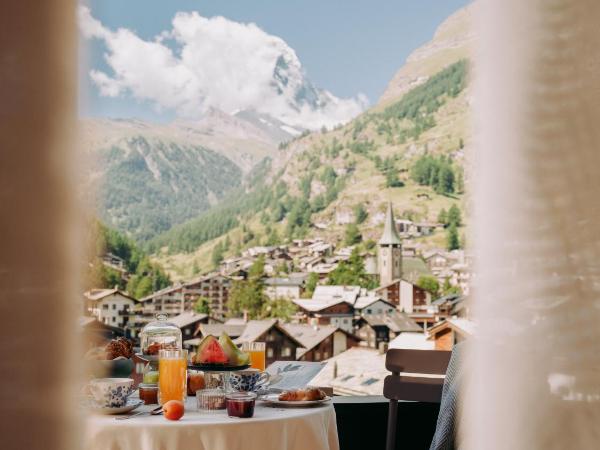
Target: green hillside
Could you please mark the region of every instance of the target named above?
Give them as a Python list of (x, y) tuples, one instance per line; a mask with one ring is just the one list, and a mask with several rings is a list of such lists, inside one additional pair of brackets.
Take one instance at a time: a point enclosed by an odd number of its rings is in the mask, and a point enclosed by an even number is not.
[[(85, 276), (87, 289), (96, 288), (112, 288), (117, 287), (123, 290), (127, 290), (129, 294), (139, 299), (154, 291), (159, 290), (171, 284), (170, 278), (159, 265), (151, 261), (147, 253), (140, 249), (133, 241), (114, 229), (110, 229), (97, 220), (88, 229), (89, 233), (88, 240), (93, 248), (89, 248), (90, 262)], [(123, 259), (125, 266), (124, 268), (130, 275), (128, 280), (124, 279), (120, 272), (104, 265), (101, 256), (110, 253)]]
[[(456, 205), (461, 206), (464, 187), (463, 150), (467, 135), (467, 86), (468, 64), (464, 59), (450, 65), (384, 107), (375, 107), (344, 126), (303, 136), (282, 146), (282, 158), (268, 167), (249, 192), (238, 192), (210, 211), (150, 241), (149, 249), (156, 253), (155, 257), (175, 277), (188, 276), (195, 272), (209, 269), (223, 257), (235, 254), (245, 247), (283, 242), (299, 237), (320, 236), (340, 242), (361, 241), (370, 246), (369, 241), (378, 237), (381, 224), (378, 220), (387, 201), (393, 202), (397, 215), (415, 220), (437, 221), (440, 212)], [(430, 245), (446, 246), (445, 232), (422, 239)], [(338, 223), (343, 215), (352, 217), (354, 224)]]
[(117, 142), (110, 147), (99, 151), (96, 163), (103, 180), (98, 189), (98, 210), (103, 221), (139, 241), (144, 241), (207, 210), (221, 199), (232, 189), (241, 186), (242, 170), (227, 158), (215, 152), (199, 146), (185, 146), (172, 142), (146, 138), (140, 135)]

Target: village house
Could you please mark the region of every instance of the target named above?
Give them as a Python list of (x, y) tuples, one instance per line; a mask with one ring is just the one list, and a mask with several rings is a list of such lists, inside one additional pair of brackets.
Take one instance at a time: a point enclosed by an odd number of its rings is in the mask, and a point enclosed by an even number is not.
[(302, 344), (302, 348), (297, 349), (296, 359), (300, 361), (310, 361), (319, 362), (335, 356), (347, 350), (347, 349), (358, 345), (360, 341), (358, 337), (346, 331), (334, 326), (329, 325), (297, 324), (288, 323), (283, 325), (289, 334), (295, 338)]
[(124, 330), (121, 328), (112, 326), (100, 321), (95, 317), (85, 316), (78, 317), (79, 330), (81, 334), (82, 349), (86, 351), (91, 348), (105, 345), (106, 343), (115, 338), (124, 336)]
[(182, 333), (182, 339), (184, 340), (193, 338), (199, 331), (200, 324), (207, 324), (209, 320), (208, 314), (203, 314), (192, 311), (187, 311), (169, 319), (169, 322), (180, 328)]
[(289, 275), (286, 277), (265, 278), (265, 294), (272, 300), (280, 298), (283, 298), (291, 300), (300, 298), (303, 292), (306, 281), (309, 275), (305, 273), (294, 273)]
[(252, 247), (247, 249), (242, 252), (242, 257), (248, 257), (255, 258), (262, 255), (266, 257), (270, 257), (273, 253), (277, 247), (271, 246), (258, 246)]
[(270, 319), (266, 320), (252, 320), (248, 321), (242, 333), (234, 342), (238, 344), (245, 342), (266, 342), (266, 364), (267, 366), (275, 361), (288, 360), (296, 360), (297, 350), (302, 347), (302, 343), (295, 338), (281, 325), (277, 319)]
[(373, 290), (369, 292), (363, 293), (355, 300), (354, 307), (357, 314), (364, 315), (371, 315), (375, 314), (379, 315), (392, 313), (396, 311), (395, 305), (385, 300), (381, 297), (377, 295)]
[(434, 341), (436, 350), (452, 350), (453, 346), (475, 334), (477, 330), (477, 323), (467, 318), (448, 318), (438, 323), (429, 330), (428, 339)]
[(102, 260), (104, 264), (110, 267), (117, 269), (125, 269), (125, 263), (124, 259), (112, 253), (108, 252), (102, 256)]
[(353, 333), (354, 304), (362, 291), (359, 286), (325, 286), (319, 285), (316, 288), (311, 299), (304, 299), (294, 300), (294, 303), (299, 307), (303, 320), (316, 319), (316, 323), (320, 325), (332, 325), (340, 328), (350, 333)]
[(84, 314), (95, 318), (104, 324), (123, 329), (129, 324), (134, 308), (138, 301), (136, 299), (125, 292), (116, 288), (114, 289), (93, 289), (84, 293)]
[(184, 312), (193, 310), (199, 298), (203, 297), (208, 299), (211, 315), (217, 318), (224, 317), (227, 310), (227, 304), (229, 290), (231, 286), (231, 281), (229, 278), (217, 273), (203, 275), (185, 283), (179, 283), (156, 292), (140, 300), (148, 305), (147, 311), (151, 311), (151, 315), (158, 314), (165, 314), (172, 317), (180, 314)]
[(317, 264), (316, 264), (307, 269), (307, 272), (312, 273), (316, 273), (320, 280), (325, 280), (329, 275), (332, 272), (338, 267), (338, 263), (330, 263), (322, 262)]
[(396, 219), (395, 221), (397, 229), (398, 232), (404, 235), (408, 235), (413, 225), (413, 221), (406, 219)]
[(331, 255), (334, 247), (332, 244), (321, 240), (319, 240), (308, 246), (307, 250), (311, 255), (320, 256), (326, 256)]
[(403, 332), (418, 333), (422, 333), (422, 328), (405, 314), (393, 309), (392, 311), (380, 314), (366, 314), (359, 318), (356, 323), (357, 332), (356, 333), (359, 338), (365, 342), (368, 347), (375, 348), (379, 348), (384, 343), (388, 343), (397, 336)]
[(375, 293), (380, 296), (385, 300), (394, 305), (401, 311), (412, 313), (419, 310), (425, 310), (431, 301), (431, 294), (418, 286), (417, 285), (403, 279), (397, 279), (376, 289)]
[(440, 249), (434, 249), (423, 253), (423, 258), (434, 275), (439, 271), (446, 269), (454, 260), (450, 253)]
[(464, 303), (465, 297), (459, 294), (449, 294), (432, 301), (431, 306), (431, 310), (441, 319), (454, 316), (461, 317), (466, 313), (466, 308), (464, 308)]
[(457, 263), (450, 267), (452, 274), (450, 281), (450, 285), (459, 287), (462, 293), (466, 295), (470, 294), (469, 293), (470, 279), (470, 271), (468, 266), (464, 263)]

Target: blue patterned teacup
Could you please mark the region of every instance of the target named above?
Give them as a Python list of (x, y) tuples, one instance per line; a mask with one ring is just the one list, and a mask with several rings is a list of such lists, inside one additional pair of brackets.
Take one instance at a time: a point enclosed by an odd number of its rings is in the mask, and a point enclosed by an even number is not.
[(257, 369), (253, 368), (232, 373), (229, 380), (231, 388), (238, 391), (248, 391), (255, 392), (259, 390), (267, 384), (269, 380), (269, 374), (266, 372), (262, 372)]
[(126, 404), (128, 396), (134, 391), (133, 386), (134, 380), (129, 378), (99, 378), (97, 379), (93, 379), (90, 383), (90, 390), (96, 402), (102, 407), (121, 407)]

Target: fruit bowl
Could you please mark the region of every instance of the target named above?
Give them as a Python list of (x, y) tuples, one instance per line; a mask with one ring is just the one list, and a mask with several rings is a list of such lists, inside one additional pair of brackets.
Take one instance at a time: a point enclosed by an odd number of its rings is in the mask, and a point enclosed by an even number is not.
[(209, 372), (224, 372), (237, 371), (244, 370), (250, 367), (250, 364), (238, 365), (238, 366), (223, 364), (204, 364), (188, 363), (188, 369), (196, 370), (200, 371)]

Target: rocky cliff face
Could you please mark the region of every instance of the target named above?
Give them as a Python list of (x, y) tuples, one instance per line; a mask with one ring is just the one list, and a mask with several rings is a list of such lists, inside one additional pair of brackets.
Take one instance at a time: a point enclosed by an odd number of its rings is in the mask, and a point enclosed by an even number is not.
[(437, 29), (432, 40), (411, 53), (406, 62), (390, 81), (379, 101), (383, 106), (397, 99), (414, 87), (424, 82), (432, 75), (447, 66), (461, 59), (469, 57), (475, 37), (472, 23), (477, 4), (471, 4), (448, 17)]

